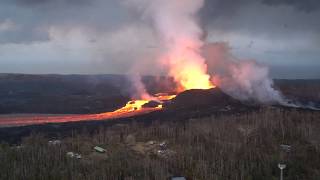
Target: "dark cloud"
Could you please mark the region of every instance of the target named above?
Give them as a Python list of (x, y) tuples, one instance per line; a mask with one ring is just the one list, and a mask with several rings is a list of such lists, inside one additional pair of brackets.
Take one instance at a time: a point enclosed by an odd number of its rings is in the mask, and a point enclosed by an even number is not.
[(0, 34), (0, 44), (10, 43), (14, 43), (17, 44), (21, 43), (26, 44), (24, 43), (39, 42), (48, 41), (50, 40), (49, 35), (47, 31), (36, 30), (31, 28), (32, 29), (26, 28), (23, 28), (15, 30), (1, 33)]
[(320, 9), (320, 1), (318, 0), (262, 0), (262, 2), (268, 5), (273, 5), (271, 6), (278, 5), (287, 5), (292, 6), (302, 11), (309, 12), (315, 11)]
[(205, 4), (201, 12), (201, 16), (204, 18), (212, 18), (221, 16), (225, 16), (234, 15), (239, 8), (244, 6), (253, 1), (251, 0), (236, 0), (238, 1), (230, 0), (206, 0), (205, 3)]
[[(241, 32), (253, 35), (257, 35), (259, 34), (264, 36), (283, 37), (295, 36), (298, 34), (316, 34), (320, 33), (320, 21), (318, 20), (320, 16), (320, 1), (316, 0), (239, 0), (235, 1), (231, 0), (207, 0), (204, 7), (200, 13), (201, 17), (202, 23), (207, 31), (214, 30), (223, 32), (234, 31)], [(316, 36), (315, 39), (319, 39)]]
[[(102, 32), (119, 27), (123, 22), (138, 21), (137, 19), (133, 20), (129, 14), (127, 9), (121, 5), (122, 0), (117, 1), (111, 0), (2, 0), (0, 3), (0, 23), (7, 19), (11, 20), (20, 27), (9, 32), (0, 32), (0, 43), (24, 43), (36, 41), (45, 41), (49, 40), (48, 27), (52, 26), (75, 27), (84, 27), (93, 29)], [(306, 18), (302, 18), (297, 15), (283, 17), (282, 12), (278, 11), (273, 11), (272, 7), (285, 6), (296, 7), (296, 11), (310, 12), (309, 15), (319, 9), (320, 1), (316, 0), (223, 0), (206, 0), (203, 8), (200, 13), (203, 26), (209, 31), (214, 27), (215, 29), (230, 30), (259, 31), (265, 34), (265, 31), (272, 32), (276, 30), (281, 34), (289, 28), (293, 31), (303, 28), (308, 31), (320, 30), (320, 24), (313, 19), (318, 19), (317, 15), (311, 16)], [(269, 12), (260, 12), (265, 6), (271, 8)], [(256, 25), (249, 24), (254, 22)]]
[[(50, 33), (52, 29), (57, 30), (58, 36), (67, 37), (63, 43), (69, 44), (68, 36), (79, 31), (84, 32), (88, 39), (93, 39), (87, 47), (89, 47), (100, 39), (105, 39), (95, 51), (106, 51), (105, 59), (114, 59), (109, 51), (115, 51), (120, 55), (114, 56), (124, 61), (117, 61), (119, 67), (124, 67), (134, 52), (143, 51), (145, 47), (140, 47), (139, 44), (144, 43), (153, 46), (149, 37), (144, 39), (147, 25), (142, 23), (140, 17), (130, 14), (129, 10), (121, 4), (124, 0), (0, 0), (0, 56), (0, 62), (7, 58), (10, 66), (14, 60), (19, 58), (13, 50), (7, 50), (1, 48), (5, 46), (30, 47), (41, 42), (50, 43), (53, 39)], [(208, 35), (208, 39), (213, 36), (212, 41), (228, 41), (231, 47), (244, 54), (252, 51), (255, 56), (252, 58), (267, 60), (271, 59), (275, 62), (293, 63), (297, 64), (300, 60), (307, 64), (319, 64), (317, 60), (309, 63), (304, 60), (309, 59), (317, 59), (320, 55), (320, 20), (320, 0), (206, 0), (200, 14), (201, 21)], [(144, 24), (141, 28), (133, 28), (137, 30), (130, 30), (130, 25), (142, 26), (138, 23)], [(315, 52), (312, 56), (306, 52), (311, 49)], [(121, 51), (126, 48), (131, 50), (126, 54)], [(64, 58), (64, 51), (57, 52), (50, 56), (61, 53)], [(281, 53), (274, 54), (264, 53), (276, 51)], [(34, 59), (35, 55), (30, 54), (30, 59)], [(81, 52), (85, 52), (89, 48), (84, 48)], [(35, 49), (33, 54), (41, 52)], [(5, 51), (7, 55), (5, 57), (1, 56)], [(291, 52), (300, 51), (297, 55)], [(23, 60), (26, 55), (20, 55)], [(291, 61), (295, 56), (295, 62)], [(112, 67), (112, 63), (106, 64)], [(137, 36), (137, 32), (142, 34)], [(74, 40), (82, 39), (78, 37)], [(75, 48), (75, 53), (79, 50)], [(55, 59), (65, 59), (60, 57)], [(69, 29), (71, 33), (67, 34)], [(131, 40), (135, 42), (130, 44)], [(107, 43), (107, 47), (103, 46)]]
[(203, 8), (200, 13), (201, 16), (204, 23), (212, 21), (219, 18), (224, 17), (233, 18), (231, 17), (235, 15), (248, 6), (252, 6), (254, 3), (257, 7), (266, 6), (272, 6), (276, 7), (277, 6), (281, 6), (294, 7), (296, 10), (309, 13), (320, 10), (320, 1), (318, 0), (235, 0), (237, 1), (231, 0), (206, 0)]
[(35, 5), (53, 4), (67, 4), (80, 5), (84, 5), (93, 3), (94, 0), (11, 0), (12, 2), (17, 4), (20, 5), (34, 6)]
[(80, 28), (91, 29), (96, 32), (104, 32), (109, 31), (118, 27), (128, 18), (127, 13), (119, 2), (111, 0), (5, 0), (0, 2), (0, 24), (8, 20), (12, 21), (16, 26), (16, 27), (6, 31), (0, 31), (0, 43), (29, 43), (49, 40), (49, 31), (51, 27), (55, 27), (67, 29), (76, 28)]
[(202, 15), (207, 16), (218, 16), (231, 15), (236, 14), (237, 11), (243, 7), (248, 5), (249, 4), (261, 4), (271, 6), (291, 6), (297, 9), (302, 11), (309, 12), (316, 11), (320, 9), (320, 1), (318, 0), (235, 0), (207, 0), (206, 2), (205, 0), (205, 5), (202, 12)]

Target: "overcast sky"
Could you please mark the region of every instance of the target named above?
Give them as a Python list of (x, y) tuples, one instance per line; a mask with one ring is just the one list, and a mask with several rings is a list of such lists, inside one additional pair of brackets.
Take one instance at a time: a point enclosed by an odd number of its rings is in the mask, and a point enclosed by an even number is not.
[[(61, 73), (68, 74), (75, 73), (80, 74), (84, 73), (99, 74), (114, 73), (121, 74), (130, 71), (133, 67), (142, 62), (144, 66), (151, 67), (144, 73), (153, 73), (157, 50), (159, 46), (150, 25), (142, 20), (139, 14), (124, 5), (124, 0), (0, 0), (0, 73)], [(233, 53), (241, 59), (255, 59), (270, 66), (273, 78), (320, 78), (320, 0), (208, 0), (199, 15), (201, 23), (207, 34), (207, 42), (218, 42), (223, 41), (229, 43)]]

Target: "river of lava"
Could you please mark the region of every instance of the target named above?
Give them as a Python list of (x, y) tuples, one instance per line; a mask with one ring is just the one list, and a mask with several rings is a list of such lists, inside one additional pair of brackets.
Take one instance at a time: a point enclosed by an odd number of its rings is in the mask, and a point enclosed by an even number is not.
[(166, 101), (170, 100), (176, 97), (176, 95), (169, 95), (164, 93), (160, 93), (155, 95), (154, 101), (158, 101), (159, 105), (155, 107), (145, 107), (143, 106), (150, 102), (149, 100), (131, 100), (123, 107), (114, 111), (96, 114), (72, 115), (59, 115), (37, 114), (24, 114), (0, 115), (0, 127), (23, 126), (28, 125), (41, 124), (52, 123), (75, 122), (79, 121), (102, 120), (114, 119), (121, 118), (130, 117), (134, 116), (148, 113), (160, 110), (163, 108), (162, 103)]

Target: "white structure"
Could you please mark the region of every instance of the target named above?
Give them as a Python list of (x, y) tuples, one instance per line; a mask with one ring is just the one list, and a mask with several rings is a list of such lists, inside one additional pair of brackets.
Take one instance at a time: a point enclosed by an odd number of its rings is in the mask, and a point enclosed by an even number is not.
[(280, 176), (280, 180), (283, 180), (283, 171), (286, 167), (286, 164), (283, 164), (279, 163), (278, 166), (281, 172)]
[(184, 177), (171, 177), (171, 180), (186, 180), (186, 178)]

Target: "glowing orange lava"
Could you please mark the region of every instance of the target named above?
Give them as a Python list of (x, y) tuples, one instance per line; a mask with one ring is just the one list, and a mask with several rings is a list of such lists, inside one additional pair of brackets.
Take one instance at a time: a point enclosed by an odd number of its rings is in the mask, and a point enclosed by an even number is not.
[(177, 40), (176, 44), (174, 44), (172, 49), (168, 53), (168, 55), (163, 57), (160, 61), (164, 63), (168, 67), (170, 76), (173, 77), (178, 87), (177, 91), (180, 92), (187, 90), (194, 89), (208, 89), (216, 87), (212, 82), (209, 74), (207, 69), (207, 65), (205, 60), (199, 52), (200, 50), (201, 44), (195, 40), (182, 37), (184, 38)]
[(33, 114), (17, 115), (0, 115), (0, 126), (18, 126), (38, 124), (52, 123), (73, 122), (81, 121), (98, 120), (104, 120), (122, 118), (135, 116), (161, 110), (163, 107), (162, 102), (173, 99), (177, 95), (169, 95), (164, 93), (160, 93), (155, 95), (154, 100), (159, 103), (156, 107), (142, 107), (151, 101), (147, 100), (132, 100), (128, 102), (125, 106), (114, 111), (96, 114), (74, 115), (37, 115)]
[(159, 94), (155, 94), (155, 98), (156, 96), (157, 100), (162, 101), (170, 100), (176, 97), (176, 95), (169, 95), (166, 93), (157, 93)]
[(190, 69), (192, 70), (188, 70), (188, 72), (183, 74), (183, 78), (180, 79), (181, 88), (184, 92), (184, 90), (197, 89), (208, 89), (216, 87), (210, 82), (210, 76), (206, 74), (204, 74), (196, 69)]
[(114, 113), (121, 112), (119, 113), (124, 112), (128, 112), (132, 111), (141, 110), (143, 105), (147, 104), (150, 101), (146, 100), (134, 100), (130, 101), (123, 107), (113, 112), (116, 112)]

